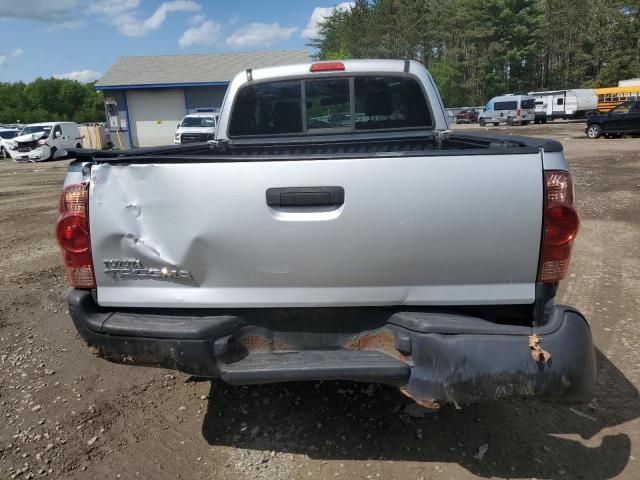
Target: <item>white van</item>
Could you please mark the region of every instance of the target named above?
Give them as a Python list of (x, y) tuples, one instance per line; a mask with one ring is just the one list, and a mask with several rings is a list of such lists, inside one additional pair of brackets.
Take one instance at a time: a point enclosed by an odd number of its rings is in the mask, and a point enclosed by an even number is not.
[(22, 130), (19, 135), (8, 142), (9, 149), (9, 153), (15, 161), (41, 161), (59, 158), (67, 156), (67, 149), (78, 148), (82, 148), (82, 139), (79, 130), (78, 124), (71, 122), (48, 122), (42, 123), (26, 125)]
[(215, 139), (219, 115), (217, 112), (196, 112), (185, 116), (182, 121), (178, 126), (177, 130), (174, 137), (174, 144), (180, 144), (198, 142), (204, 142)]
[(479, 116), (479, 122), (480, 126), (484, 126), (489, 123), (493, 123), (496, 126), (503, 122), (509, 125), (526, 125), (535, 120), (535, 98), (527, 95), (505, 95), (492, 98), (487, 104)]

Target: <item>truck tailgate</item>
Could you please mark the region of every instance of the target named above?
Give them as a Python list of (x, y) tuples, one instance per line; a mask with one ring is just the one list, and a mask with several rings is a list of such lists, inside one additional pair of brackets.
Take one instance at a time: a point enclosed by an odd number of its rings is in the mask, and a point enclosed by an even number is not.
[[(542, 228), (543, 178), (540, 154), (517, 153), (493, 155), (407, 156), (341, 159), (234, 161), (190, 163), (98, 164), (92, 166), (89, 209), (92, 250), (100, 306), (147, 307), (257, 307), (296, 306), (521, 304), (533, 302)], [(344, 203), (324, 206), (267, 205), (267, 189), (293, 187), (342, 187)]]

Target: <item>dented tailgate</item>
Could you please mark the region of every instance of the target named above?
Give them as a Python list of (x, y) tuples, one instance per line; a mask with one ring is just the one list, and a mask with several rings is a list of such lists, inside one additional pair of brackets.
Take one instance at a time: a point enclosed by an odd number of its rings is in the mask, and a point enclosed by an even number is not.
[[(382, 305), (449, 305), (533, 303), (539, 251), (542, 213), (542, 168), (539, 154), (358, 158), (318, 160), (133, 164), (104, 163), (92, 165), (90, 193), (90, 230), (99, 304), (105, 306), (171, 307), (248, 307)], [(343, 190), (343, 201), (325, 205), (273, 204), (266, 193), (271, 189), (310, 188), (323, 195), (328, 187)]]

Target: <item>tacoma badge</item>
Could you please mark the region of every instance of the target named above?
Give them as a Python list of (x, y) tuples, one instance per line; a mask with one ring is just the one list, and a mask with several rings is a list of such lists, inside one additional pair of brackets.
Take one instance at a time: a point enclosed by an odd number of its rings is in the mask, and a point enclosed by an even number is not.
[(144, 267), (141, 261), (137, 259), (106, 259), (102, 261), (105, 266), (104, 273), (110, 275), (115, 279), (145, 279), (147, 278), (171, 280), (190, 280), (193, 278), (190, 272), (165, 266), (157, 268)]

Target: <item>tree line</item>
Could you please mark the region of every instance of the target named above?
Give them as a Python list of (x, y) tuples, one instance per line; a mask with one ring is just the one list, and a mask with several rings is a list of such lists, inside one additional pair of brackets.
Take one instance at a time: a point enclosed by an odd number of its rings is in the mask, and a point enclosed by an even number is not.
[(309, 46), (316, 47), (318, 59), (373, 58), (394, 58), (418, 60), (424, 64), (433, 76), (447, 106), (481, 105), (494, 95), (524, 91), (615, 86), (620, 79), (640, 77), (640, 0), (356, 0), (350, 10), (336, 10), (321, 23), (318, 38), (312, 40)]
[(39, 78), (31, 82), (0, 83), (0, 123), (29, 123), (50, 121), (101, 122), (105, 121), (103, 94), (94, 90), (93, 83), (84, 84), (71, 80), (51, 78), (47, 79)]

